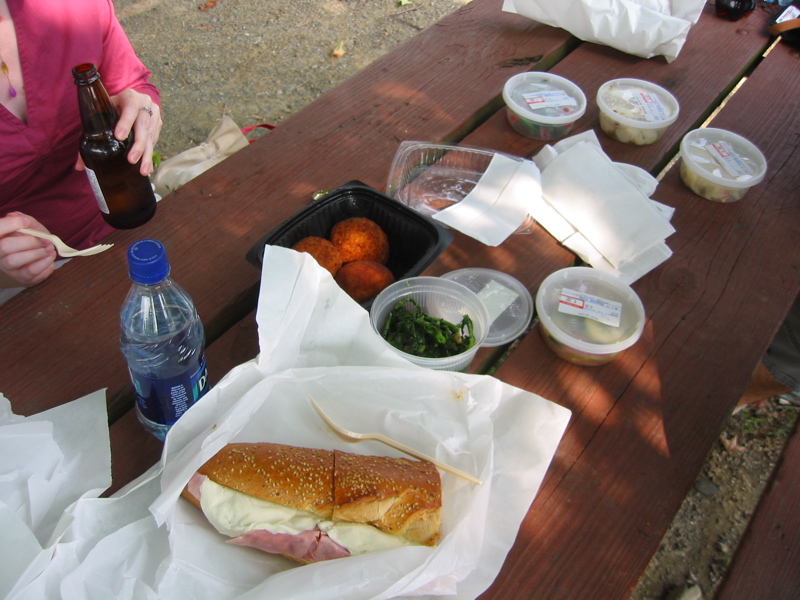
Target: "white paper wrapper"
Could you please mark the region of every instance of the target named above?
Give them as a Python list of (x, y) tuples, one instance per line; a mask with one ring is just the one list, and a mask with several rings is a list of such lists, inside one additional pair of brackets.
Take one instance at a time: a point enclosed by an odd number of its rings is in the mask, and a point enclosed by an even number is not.
[(4, 533), (0, 554), (0, 597), (12, 597), (19, 590), (23, 589), (48, 567), (64, 527), (61, 522), (66, 509), (82, 498), (96, 498), (111, 484), (110, 450), (105, 399), (105, 391), (101, 390), (73, 402), (30, 417), (15, 416), (8, 400), (0, 393), (0, 528)]
[[(448, 596), (472, 600), (493, 582), (542, 481), (570, 417), (570, 411), (490, 377), (427, 370), (412, 365), (388, 349), (369, 326), (368, 314), (337, 287), (331, 276), (307, 255), (282, 248), (266, 247), (258, 316), (261, 351), (258, 359), (238, 366), (182, 417), (168, 435), (161, 463), (111, 498), (78, 502), (68, 512), (70, 521), (52, 562), (41, 576), (13, 598), (59, 597), (71, 600), (184, 598), (221, 600), (231, 598), (348, 599)], [(337, 437), (318, 416), (307, 398), (310, 393), (337, 422), (355, 431), (379, 431), (483, 479), (481, 487), (443, 472), (442, 540), (436, 548), (408, 547), (302, 566), (281, 557), (227, 544), (198, 510), (178, 496), (195, 470), (229, 441), (267, 441), (369, 454), (402, 455), (376, 442), (348, 443)]]
[(630, 54), (647, 58), (662, 54), (670, 63), (678, 56), (690, 29), (698, 20), (706, 0), (504, 0), (503, 10), (521, 15), (548, 25), (565, 29), (582, 40), (603, 44)]

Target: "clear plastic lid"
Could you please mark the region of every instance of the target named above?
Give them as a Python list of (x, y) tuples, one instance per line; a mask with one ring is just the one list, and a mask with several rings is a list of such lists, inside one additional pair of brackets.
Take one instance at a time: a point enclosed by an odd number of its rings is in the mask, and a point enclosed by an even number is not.
[(664, 127), (671, 124), (677, 119), (679, 112), (679, 105), (675, 97), (667, 90), (655, 84), (644, 80), (624, 78), (612, 80), (605, 83), (600, 87), (597, 93), (597, 103), (601, 111), (612, 118), (626, 125), (630, 125), (642, 128), (651, 127)]
[(731, 188), (745, 188), (753, 186), (762, 181), (765, 175), (767, 166), (765, 157), (755, 145), (744, 137), (726, 130), (714, 128), (693, 129), (682, 138), (680, 150), (682, 159), (696, 171), (700, 172), (705, 178), (715, 183)]
[(519, 281), (509, 275), (496, 270), (481, 268), (466, 268), (444, 274), (442, 278), (451, 280), (461, 284), (477, 294), (486, 307), (489, 314), (490, 326), (488, 334), (482, 345), (490, 347), (497, 346), (513, 341), (527, 329), (533, 316), (533, 302), (531, 294)]
[(573, 122), (584, 114), (587, 104), (586, 97), (580, 88), (572, 82), (560, 76), (544, 72), (526, 72), (511, 77), (506, 83), (503, 90), (503, 97), (508, 107), (522, 117), (546, 124), (556, 125)]

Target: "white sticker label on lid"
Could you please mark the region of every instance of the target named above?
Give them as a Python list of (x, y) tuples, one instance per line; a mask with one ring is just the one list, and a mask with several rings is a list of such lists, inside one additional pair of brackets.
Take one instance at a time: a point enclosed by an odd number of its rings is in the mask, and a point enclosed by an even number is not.
[(640, 107), (644, 114), (646, 121), (651, 122), (657, 122), (667, 120), (669, 116), (666, 109), (657, 96), (645, 91), (637, 93), (631, 98), (632, 102)]
[(790, 20), (800, 18), (800, 8), (793, 5), (787, 8), (776, 20), (776, 23), (781, 23)]
[(529, 108), (533, 110), (550, 107), (577, 106), (577, 100), (562, 90), (556, 90), (552, 91), (542, 91), (522, 94), (527, 103)]
[(736, 178), (747, 177), (752, 176), (753, 172), (749, 165), (745, 163), (742, 159), (728, 143), (724, 141), (720, 141), (715, 143), (707, 145), (706, 149), (711, 155), (730, 176)]
[(563, 288), (559, 300), (558, 312), (588, 318), (615, 327), (620, 327), (622, 303), (613, 301), (589, 294)]
[(489, 320), (491, 324), (512, 304), (516, 301), (519, 295), (512, 290), (495, 281), (491, 281), (477, 294), (486, 307), (489, 314)]

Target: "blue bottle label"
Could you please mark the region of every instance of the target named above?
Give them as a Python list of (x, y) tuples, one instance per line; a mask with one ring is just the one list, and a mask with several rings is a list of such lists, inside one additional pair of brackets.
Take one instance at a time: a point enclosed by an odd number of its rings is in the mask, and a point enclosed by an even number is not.
[(180, 375), (167, 378), (154, 378), (141, 374), (129, 369), (131, 378), (137, 397), (137, 405), (142, 415), (153, 422), (170, 426), (174, 424), (183, 413), (208, 391), (208, 378), (204, 354), (197, 369), (192, 372), (187, 371)]

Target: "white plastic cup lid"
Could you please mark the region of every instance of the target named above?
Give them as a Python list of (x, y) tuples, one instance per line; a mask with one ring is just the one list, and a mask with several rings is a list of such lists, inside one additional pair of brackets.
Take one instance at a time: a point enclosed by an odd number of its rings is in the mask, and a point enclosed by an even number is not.
[(568, 79), (550, 73), (533, 71), (517, 74), (506, 81), (503, 90), (503, 97), (506, 104), (511, 110), (522, 118), (549, 125), (561, 125), (573, 122), (585, 114), (587, 103), (585, 95), (579, 87)]
[(765, 177), (767, 166), (765, 157), (753, 143), (738, 134), (718, 128), (702, 128), (690, 131), (683, 137), (680, 147), (681, 158), (704, 177), (714, 183), (731, 188), (748, 188), (761, 182)]
[(642, 129), (659, 129), (672, 124), (677, 119), (679, 112), (679, 105), (677, 99), (667, 90), (653, 83), (643, 80), (626, 78), (610, 80), (602, 85), (598, 90), (596, 99), (599, 109), (612, 119), (625, 125)]
[(487, 336), (482, 346), (491, 347), (498, 346), (513, 341), (527, 329), (533, 316), (533, 301), (530, 292), (515, 278), (496, 270), (481, 268), (464, 268), (444, 274), (442, 278), (454, 281), (463, 285), (475, 293), (485, 305), (489, 314), (490, 328)]

